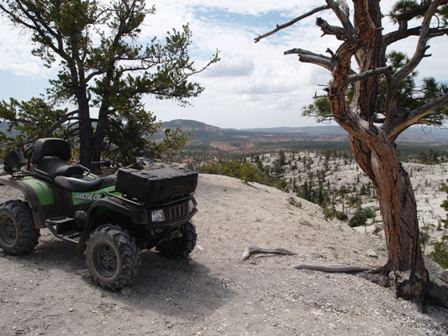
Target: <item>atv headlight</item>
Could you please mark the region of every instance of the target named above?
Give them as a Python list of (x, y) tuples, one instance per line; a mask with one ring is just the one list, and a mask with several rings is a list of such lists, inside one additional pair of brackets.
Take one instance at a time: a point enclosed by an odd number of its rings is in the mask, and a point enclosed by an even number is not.
[(188, 203), (188, 210), (190, 214), (196, 207), (196, 204), (195, 203), (191, 198)]
[(152, 222), (164, 222), (166, 219), (164, 212), (162, 209), (158, 209), (160, 210), (155, 210), (151, 212), (151, 218)]

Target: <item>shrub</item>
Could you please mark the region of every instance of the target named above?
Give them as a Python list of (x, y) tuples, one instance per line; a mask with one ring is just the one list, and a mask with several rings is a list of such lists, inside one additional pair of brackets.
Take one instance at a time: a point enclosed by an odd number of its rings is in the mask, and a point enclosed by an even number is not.
[(442, 239), (434, 244), (434, 250), (430, 255), (432, 259), (446, 269), (448, 268), (448, 235), (444, 235)]
[(348, 220), (348, 216), (344, 213), (335, 209), (334, 207), (330, 208), (325, 207), (324, 209), (323, 207), (323, 212), (325, 216), (326, 219), (331, 219), (335, 218), (339, 220), (344, 221)]
[(367, 221), (367, 219), (375, 217), (375, 213), (373, 209), (369, 208), (358, 208), (352, 218), (351, 218), (349, 222), (349, 226), (354, 227), (365, 225)]
[(226, 162), (219, 162), (206, 165), (202, 167), (200, 171), (203, 173), (224, 175), (232, 177), (239, 178), (246, 183), (251, 182), (255, 182), (263, 184), (268, 184), (266, 179), (264, 175), (258, 167), (251, 163), (244, 162), (244, 163), (235, 160), (231, 160)]
[(254, 165), (250, 163), (244, 163), (240, 166), (240, 170), (239, 172), (241, 181), (242, 180), (246, 183), (251, 182), (264, 183), (265, 179), (263, 175), (258, 168)]

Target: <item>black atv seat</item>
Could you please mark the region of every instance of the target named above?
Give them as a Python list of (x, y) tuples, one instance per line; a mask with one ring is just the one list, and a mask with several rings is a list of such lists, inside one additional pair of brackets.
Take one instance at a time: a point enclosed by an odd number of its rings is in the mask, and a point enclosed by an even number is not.
[(68, 164), (68, 163), (55, 157), (45, 157), (40, 160), (40, 162), (34, 167), (52, 177), (61, 176), (67, 176), (71, 177), (76, 176), (82, 176), (84, 172), (84, 169), (78, 166)]
[(77, 178), (62, 176), (56, 176), (54, 179), (54, 184), (68, 191), (73, 192), (88, 192), (93, 191), (112, 186), (115, 182), (115, 176), (108, 176), (103, 178), (99, 178), (92, 180), (79, 179)]
[(71, 150), (70, 145), (66, 140), (55, 138), (41, 138), (36, 141), (34, 145), (34, 150), (31, 158), (31, 162), (37, 173), (42, 172), (51, 177), (60, 176), (82, 176), (84, 172), (84, 169), (78, 166), (73, 166), (67, 163), (71, 157)]

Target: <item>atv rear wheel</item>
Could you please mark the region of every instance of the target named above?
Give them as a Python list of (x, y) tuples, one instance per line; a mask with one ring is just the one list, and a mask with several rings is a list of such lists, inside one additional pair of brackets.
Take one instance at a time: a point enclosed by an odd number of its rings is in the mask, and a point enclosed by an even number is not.
[(39, 229), (36, 229), (33, 220), (31, 211), (27, 203), (20, 200), (14, 200), (0, 204), (0, 245), (5, 253), (19, 255), (28, 254), (32, 252), (37, 244), (39, 236), (40, 236)]
[(184, 258), (188, 256), (193, 250), (196, 244), (197, 236), (195, 226), (190, 222), (186, 222), (180, 230), (181, 237), (173, 238), (167, 241), (164, 241), (155, 247), (159, 252), (162, 255), (169, 258)]
[(127, 231), (116, 225), (106, 224), (97, 228), (88, 240), (85, 253), (86, 257), (86, 263), (94, 283), (104, 288), (114, 290), (118, 290), (131, 284), (136, 276), (140, 265), (140, 255), (134, 240)]

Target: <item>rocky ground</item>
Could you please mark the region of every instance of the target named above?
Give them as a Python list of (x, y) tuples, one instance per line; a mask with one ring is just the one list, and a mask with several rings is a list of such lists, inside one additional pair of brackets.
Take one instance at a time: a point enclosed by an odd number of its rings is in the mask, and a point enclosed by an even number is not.
[[(349, 264), (377, 266), (384, 262), (385, 254), (382, 241), (374, 236), (360, 234), (338, 221), (327, 222), (318, 206), (302, 200), (291, 201), (290, 195), (265, 186), (244, 184), (238, 180), (221, 176), (201, 175), (197, 195), (200, 211), (196, 217), (199, 244), (188, 260), (166, 260), (153, 251), (144, 252), (140, 275), (133, 287), (114, 293), (97, 288), (91, 282), (82, 257), (76, 255), (74, 246), (59, 241), (44, 232), (34, 254), (22, 257), (4, 256), (0, 260), (0, 335), (9, 335), (275, 335), (446, 335), (448, 330), (448, 310), (430, 307), (427, 315), (420, 314), (412, 303), (394, 298), (394, 293), (355, 276), (295, 270), (293, 266), (301, 263), (326, 264)], [(264, 256), (240, 262), (243, 250), (250, 245), (275, 248), (280, 247), (296, 251), (298, 256)], [(0, 186), (0, 202), (16, 196), (13, 190)]]

